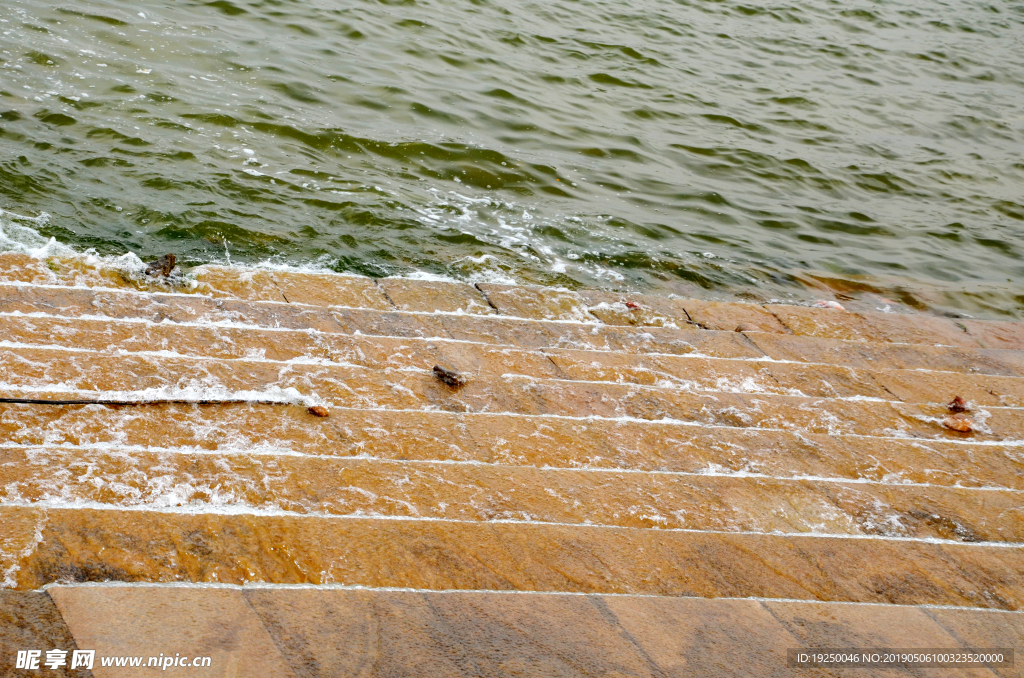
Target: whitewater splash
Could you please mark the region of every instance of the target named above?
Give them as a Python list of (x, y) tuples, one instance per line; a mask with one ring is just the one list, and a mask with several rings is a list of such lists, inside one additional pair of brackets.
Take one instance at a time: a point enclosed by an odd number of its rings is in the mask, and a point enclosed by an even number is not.
[(35, 217), (26, 216), (0, 209), (0, 251), (22, 253), (39, 260), (46, 260), (51, 258), (70, 259), (79, 259), (85, 264), (99, 268), (110, 268), (128, 275), (140, 276), (144, 273), (146, 266), (138, 256), (131, 252), (116, 257), (106, 257), (99, 255), (93, 247), (81, 253), (53, 237), (47, 238), (35, 229), (44, 227), (50, 223), (50, 215), (44, 211)]
[[(146, 280), (146, 265), (135, 253), (131, 252), (116, 256), (106, 256), (99, 254), (93, 247), (81, 252), (53, 237), (47, 238), (37, 230), (50, 224), (50, 215), (44, 211), (34, 217), (23, 215), (0, 209), (0, 252), (11, 252), (28, 256), (44, 264), (55, 282), (95, 282), (96, 277), (111, 279), (121, 278), (127, 284), (137, 284)], [(174, 283), (179, 286), (195, 287), (194, 280), (183, 279)]]
[[(197, 291), (198, 285), (195, 272), (187, 272), (169, 279), (153, 279), (146, 275), (147, 264), (134, 252), (117, 255), (101, 255), (94, 247), (80, 251), (52, 237), (43, 236), (39, 230), (50, 224), (51, 216), (45, 211), (34, 217), (0, 209), (0, 253), (17, 253), (33, 258), (45, 266), (53, 282), (94, 285), (103, 277), (108, 282), (125, 283), (131, 286), (174, 288), (180, 291)], [(255, 263), (238, 264), (232, 261), (230, 250), (226, 246), (221, 256), (212, 257), (204, 263), (235, 268), (241, 271), (261, 271), (352, 276), (357, 274), (336, 271), (337, 259), (325, 255), (304, 263), (284, 262), (275, 257)], [(451, 276), (417, 270), (398, 277), (412, 280), (450, 282), (516, 284), (516, 280), (500, 267), (491, 266), (497, 262), (491, 254), (479, 257), (467, 257), (466, 262), (470, 269), (464, 282)]]

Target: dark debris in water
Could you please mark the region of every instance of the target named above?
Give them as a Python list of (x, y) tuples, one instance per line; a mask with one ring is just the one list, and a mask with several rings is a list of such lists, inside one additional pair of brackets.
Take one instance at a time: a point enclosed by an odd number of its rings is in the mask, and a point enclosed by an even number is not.
[(953, 400), (947, 406), (948, 410), (953, 413), (960, 413), (968, 411), (969, 408), (963, 398), (959, 396), (955, 396)]
[(465, 385), (467, 381), (466, 377), (462, 374), (456, 371), (448, 369), (439, 365), (434, 365), (433, 371), (439, 380), (451, 387), (458, 388)]
[(155, 278), (166, 278), (170, 277), (175, 268), (176, 262), (176, 257), (173, 253), (169, 253), (149, 263), (145, 271), (147, 276)]

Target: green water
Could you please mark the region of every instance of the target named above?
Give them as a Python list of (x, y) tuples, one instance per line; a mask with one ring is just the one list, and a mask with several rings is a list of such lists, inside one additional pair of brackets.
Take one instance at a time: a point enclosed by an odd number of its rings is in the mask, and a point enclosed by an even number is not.
[[(146, 2), (5, 0), (0, 7), (0, 208), (20, 215), (50, 214), (38, 230), (80, 250), (154, 257), (171, 250), (185, 261), (275, 262), (384, 276), (422, 272), (468, 280), (500, 280), (759, 299), (837, 298), (993, 316), (1024, 314), (1024, 3), (1007, 1), (820, 0), (774, 3), (684, 0), (510, 2), (435, 0)], [(7, 249), (25, 238), (3, 220)]]

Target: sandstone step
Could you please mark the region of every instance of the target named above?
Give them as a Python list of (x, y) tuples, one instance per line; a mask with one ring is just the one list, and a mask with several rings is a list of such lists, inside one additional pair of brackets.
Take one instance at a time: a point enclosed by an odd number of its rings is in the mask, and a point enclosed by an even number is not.
[[(198, 284), (169, 293), (141, 293), (148, 285), (107, 274), (20, 262), (25, 273), (0, 286), (0, 396), (118, 397), (150, 387), (174, 398), (189, 386), (218, 398), (280, 396), (284, 388), (327, 398), (332, 416), (315, 418), (302, 404), (0, 405), (0, 569), (7, 585), (30, 589), (53, 581), (269, 582), (411, 588), (421, 597), (431, 590), (464, 589), (761, 598), (758, 615), (801, 643), (833, 640), (834, 613), (800, 615), (786, 599), (1021, 609), (1024, 572), (1024, 481), (1021, 325), (1005, 323), (526, 288), (206, 267)], [(197, 609), (250, 616), (239, 632), (254, 646), (294, 647), (280, 616), (251, 617), (266, 600), (210, 596)], [(978, 634), (946, 610), (913, 627), (931, 639)], [(941, 426), (953, 394), (971, 401), (974, 433), (956, 433)], [(666, 659), (668, 612), (650, 624), (664, 636), (645, 650), (649, 669)], [(443, 387), (428, 369), (438, 362), (470, 373), (462, 389)], [(304, 675), (281, 649), (271, 673)], [(119, 287), (110, 289), (38, 284), (43, 281)], [(198, 616), (187, 637), (208, 636)], [(651, 610), (621, 614), (650, 620)]]
[(747, 532), (875, 535), (973, 541), (1024, 542), (1024, 496), (1022, 492), (812, 480), (555, 469), (487, 465), (285, 456), (238, 452), (227, 454), (199, 453), (188, 448), (162, 451), (100, 448), (6, 448), (0, 448), (0, 501), (9, 504), (101, 504), (129, 508), (187, 507), (191, 511), (243, 509), (304, 514), (394, 516), (473, 521), (505, 520), (643, 528), (663, 528)]
[(14, 252), (0, 252), (0, 281), (7, 283), (27, 283), (43, 285), (56, 283), (56, 277), (48, 270), (43, 262), (28, 255)]
[[(844, 338), (861, 341), (909, 343), (1024, 350), (1024, 333), (1019, 323), (941, 318), (924, 314), (856, 313), (833, 309), (718, 302), (586, 291), (582, 293), (526, 286), (481, 285), (477, 286), (412, 280), (382, 285), (378, 280), (357, 276), (310, 272), (277, 271), (208, 265), (195, 269), (196, 281), (180, 291), (244, 301), (283, 301), (315, 307), (346, 307), (390, 310), (395, 307), (428, 311), (451, 310), (473, 313), (485, 308), (496, 309), (505, 315), (530, 319), (600, 321), (617, 325), (696, 326), (707, 329), (731, 331), (743, 326), (758, 332)], [(100, 285), (154, 291), (161, 288), (145, 281), (126, 280), (115, 272), (94, 270), (60, 273), (70, 263), (51, 260), (48, 264), (59, 271), (47, 271), (42, 263), (12, 253), (0, 261), (0, 281)], [(393, 286), (396, 305), (386, 291)], [(83, 268), (80, 262), (70, 269)]]
[(385, 278), (377, 280), (377, 284), (387, 296), (396, 309), (403, 311), (431, 313), (462, 313), (484, 315), (494, 315), (497, 311), (475, 286), (462, 283), (426, 280), (413, 280), (401, 278)]
[[(135, 331), (145, 326), (162, 343), (179, 328), (159, 326), (169, 321), (200, 324), (192, 331), (205, 334), (244, 336), (243, 330), (222, 325), (239, 324), (254, 332), (258, 327), (287, 328), (337, 333), (410, 337), (435, 337), (514, 346), (523, 350), (549, 347), (634, 353), (699, 354), (723, 358), (759, 358), (767, 354), (776, 359), (831, 363), (856, 368), (891, 369), (925, 369), (1024, 377), (1024, 353), (1017, 351), (881, 344), (768, 334), (679, 330), (654, 327), (641, 329), (553, 322), (528, 322), (504, 318), (396, 313), (356, 309), (321, 309), (299, 305), (250, 303), (183, 295), (145, 295), (121, 291), (33, 287), (0, 286), (0, 311), (80, 316), (96, 315), (156, 321), (157, 327), (134, 323)], [(267, 335), (265, 330), (259, 336), (290, 343), (296, 340), (283, 334)], [(217, 340), (223, 353), (230, 353), (232, 348)], [(47, 318), (35, 318), (35, 322), (45, 325)], [(272, 356), (274, 347), (263, 346)], [(7, 314), (12, 323), (18, 318)]]
[[(569, 290), (553, 288), (491, 284), (484, 283), (475, 286), (483, 293), (490, 305), (504, 315), (539, 320), (564, 320), (582, 322), (596, 322), (597, 318), (588, 312), (587, 306), (579, 295)], [(679, 326), (688, 325), (688, 320), (680, 320)]]
[(525, 351), (506, 346), (457, 342), (450, 340), (340, 334), (258, 328), (225, 327), (136, 322), (75, 318), (10, 316), (5, 319), (8, 347), (15, 343), (38, 347), (61, 346), (71, 349), (108, 353), (163, 352), (184, 357), (209, 357), (223, 359), (251, 359), (313, 361), (324, 360), (376, 369), (413, 367), (429, 370), (436, 364), (451, 365), (478, 375), (498, 376), (508, 373), (545, 377), (567, 377), (546, 354), (539, 351)]
[(773, 315), (757, 304), (745, 303), (729, 303), (647, 295), (619, 294), (583, 289), (579, 294), (591, 314), (610, 324), (639, 325), (691, 324), (707, 330), (734, 331), (741, 327), (746, 331), (776, 333), (788, 333), (787, 328)]
[(917, 344), (890, 344), (790, 335), (758, 333), (746, 333), (747, 338), (769, 358), (782, 361), (792, 361), (841, 365), (855, 369), (890, 369), (923, 370), (1016, 377), (1024, 376), (1024, 352), (1006, 349), (977, 349)]
[(196, 295), (164, 293), (142, 293), (119, 289), (72, 288), (55, 286), (20, 286), (0, 284), (0, 312), (25, 314), (42, 313), (73, 317), (94, 317), (139, 319), (159, 323), (166, 321), (177, 323), (219, 324), (250, 326), (283, 327), (295, 329), (343, 332), (343, 328), (328, 309), (282, 303), (269, 303), (247, 302)]
[(23, 590), (61, 581), (149, 581), (323, 583), (444, 590), (449, 589), (632, 593), (675, 596), (746, 597), (968, 606), (1014, 610), (1024, 605), (1024, 548), (853, 537), (737, 534), (576, 526), (410, 520), (76, 509), (41, 509), (0, 506), (0, 520), (34, 525), (38, 535), (14, 560), (16, 585)]
[(694, 352), (717, 357), (762, 357), (762, 353), (740, 333), (660, 328), (632, 328), (560, 322), (536, 322), (492, 316), (484, 317), (462, 314), (430, 314), (347, 308), (323, 308), (281, 303), (248, 302), (178, 294), (141, 294), (127, 291), (33, 286), (29, 287), (0, 284), (0, 314), (44, 314), (77, 318), (95, 316), (163, 322), (292, 329), (334, 333), (427, 338), (437, 337), (530, 349), (554, 346), (600, 350), (681, 354)]
[[(969, 347), (1024, 349), (1024, 332), (1019, 323), (993, 321), (957, 320), (921, 314), (901, 314), (870, 312), (856, 313), (833, 309), (678, 299), (652, 295), (620, 294), (592, 291), (575, 292), (544, 287), (479, 284), (475, 291), (466, 285), (457, 293), (453, 284), (442, 286), (426, 281), (410, 281), (400, 284), (404, 293), (417, 301), (403, 307), (432, 311), (451, 303), (443, 301), (430, 303), (431, 296), (459, 298), (466, 301), (455, 308), (482, 307), (476, 292), (482, 292), (487, 304), (504, 315), (539, 320), (570, 320), (588, 322), (598, 319), (609, 324), (630, 325), (677, 326), (694, 325), (705, 329), (732, 331), (743, 325), (757, 332), (834, 337), (865, 341), (947, 345)], [(287, 286), (309, 296), (306, 303), (357, 306), (361, 303), (337, 303), (335, 297), (348, 299), (350, 286), (369, 286), (372, 281), (344, 276), (326, 276), (315, 274), (258, 272), (268, 278), (254, 286), (238, 283), (254, 273), (236, 268), (205, 267), (201, 270), (217, 271), (218, 282), (212, 287), (226, 290), (241, 299), (255, 300), (274, 293), (267, 288)], [(334, 295), (308, 292), (339, 286), (343, 291)], [(378, 308), (374, 305), (363, 303), (365, 307)]]
[(1024, 489), (1024, 455), (1021, 447), (918, 439), (872, 438), (723, 427), (709, 427), (667, 422), (611, 420), (493, 414), (463, 414), (435, 411), (396, 411), (334, 409), (329, 420), (314, 418), (299, 407), (239, 404), (198, 405), (94, 406), (0, 405), (0, 438), (12, 445), (111, 445), (273, 454), (286, 453), (344, 457), (362, 455), (387, 460), (484, 462), (503, 465), (696, 473), (759, 474), (782, 478), (803, 477)]
[(18, 651), (37, 650), (42, 652), (40, 667), (52, 677), (77, 678), (90, 673), (77, 670), (72, 671), (67, 665), (53, 669), (45, 667), (45, 651), (54, 648), (68, 651), (68, 658), (79, 647), (50, 596), (46, 592), (28, 591), (15, 591), (0, 589), (0, 655), (5, 663), (4, 676), (32, 675), (28, 672), (15, 669)]
[(839, 365), (780, 363), (770, 361), (711, 359), (688, 356), (660, 356), (545, 349), (560, 370), (571, 379), (585, 381), (606, 381), (711, 391), (775, 393), (830, 398), (865, 397), (906, 402), (946, 404), (958, 395), (975, 406), (988, 407), (1024, 407), (1024, 379), (945, 372), (906, 370), (856, 369)]
[(506, 315), (537, 319), (587, 319), (595, 317), (608, 324), (643, 326), (676, 326), (695, 325), (705, 329), (731, 331), (741, 328), (755, 333), (790, 334), (885, 343), (891, 342), (927, 345), (941, 344), (960, 347), (1021, 350), (1024, 346), (1024, 330), (1019, 323), (994, 321), (956, 320), (923, 314), (900, 314), (869, 312), (856, 313), (833, 309), (775, 305), (761, 306), (749, 303), (720, 302), (660, 297), (652, 295), (621, 294), (593, 291), (574, 292), (529, 286), (478, 285), (492, 304)]
[(232, 359), (251, 357), (275, 360), (324, 359), (372, 368), (431, 368), (436, 364), (456, 366), (461, 370), (492, 377), (509, 373), (535, 377), (673, 386), (692, 389), (802, 394), (815, 397), (868, 397), (909, 402), (947, 403), (958, 395), (976, 406), (1024, 406), (1024, 378), (909, 370), (852, 369), (838, 365), (807, 365), (743, 359), (713, 359), (694, 356), (671, 356), (549, 349), (533, 351), (446, 340), (315, 333), (301, 331), (117, 321), (107, 319), (9, 316), (5, 319), (7, 342), (111, 352), (165, 351), (174, 354)]
[(1024, 350), (1024, 329), (1021, 322), (1008, 321), (975, 320), (966, 319), (958, 321), (975, 340), (981, 345), (990, 349)]
[[(836, 670), (789, 668), (786, 661), (787, 648), (858, 647), (1019, 647), (1024, 634), (1024, 614), (975, 609), (746, 600), (450, 591), (446, 592), (254, 587), (212, 589), (134, 585), (130, 586), (53, 586), (45, 592), (7, 592), (2, 608), (28, 608), (42, 598), (54, 613), (30, 616), (106, 656), (158, 657), (169, 647), (183, 647), (192, 656), (211, 657), (211, 669), (236, 668), (239, 675), (264, 675), (312, 677), (425, 675), (445, 677), (526, 675), (537, 676), (631, 676), (653, 678), (688, 675), (784, 677), (837, 675)], [(928, 669), (929, 677), (1010, 675), (1015, 668)], [(124, 669), (102, 669), (97, 661), (96, 677), (123, 675)], [(898, 675), (905, 672), (878, 668), (871, 675)]]
[(1020, 323), (993, 321), (956, 320), (920, 314), (855, 313), (832, 309), (776, 305), (768, 305), (764, 308), (777, 317), (788, 330), (797, 335), (858, 341), (931, 345), (939, 344), (957, 347), (1024, 350), (1024, 326)]
[(257, 269), (211, 265), (205, 265), (194, 270), (196, 281), (219, 292), (244, 301), (274, 301), (326, 307), (339, 306), (385, 310), (393, 310), (393, 306), (373, 278), (351, 275)]
[(277, 389), (296, 389), (304, 394), (313, 394), (345, 408), (432, 409), (474, 412), (501, 412), (657, 420), (666, 418), (709, 425), (788, 429), (827, 433), (983, 440), (1021, 440), (1024, 436), (1024, 409), (979, 409), (971, 414), (975, 430), (963, 433), (946, 428), (942, 423), (949, 414), (944, 405), (902, 403), (853, 399), (845, 400), (769, 394), (689, 392), (672, 388), (507, 376), (472, 381), (457, 390), (442, 384), (431, 371), (408, 368), (378, 370), (333, 364), (280, 363), (254, 360), (227, 361), (134, 354), (115, 356), (58, 349), (10, 348), (0, 351), (0, 396), (62, 399), (69, 390), (76, 397), (119, 398), (118, 392), (138, 392), (148, 389), (173, 389), (154, 396), (177, 399), (178, 388), (202, 398), (203, 389), (215, 387), (226, 393), (238, 392), (247, 400)]

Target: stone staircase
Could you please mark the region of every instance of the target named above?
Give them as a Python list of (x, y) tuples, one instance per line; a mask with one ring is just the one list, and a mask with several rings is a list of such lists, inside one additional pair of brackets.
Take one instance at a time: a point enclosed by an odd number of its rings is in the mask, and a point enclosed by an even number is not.
[[(0, 572), (7, 587), (0, 608), (0, 655), (50, 637), (111, 654), (209, 651), (217, 675), (841, 675), (842, 669), (787, 669), (786, 647), (1024, 647), (1024, 326), (1006, 322), (492, 285), (205, 267), (183, 288), (139, 282), (87, 265), (0, 254)], [(1014, 668), (927, 669), (927, 675), (1019, 675)], [(431, 371), (437, 363), (466, 375), (465, 386), (448, 387)], [(95, 667), (93, 675), (149, 675), (120, 669)], [(314, 402), (328, 408), (327, 418), (306, 410)], [(967, 404), (962, 414), (948, 407), (957, 395)]]

